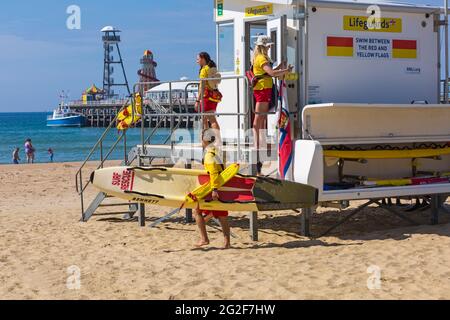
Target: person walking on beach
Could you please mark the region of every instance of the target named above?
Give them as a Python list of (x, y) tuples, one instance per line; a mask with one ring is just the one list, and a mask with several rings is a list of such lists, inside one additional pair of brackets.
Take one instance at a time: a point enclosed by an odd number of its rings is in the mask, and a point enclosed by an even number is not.
[[(222, 99), (222, 95), (218, 89), (219, 80), (205, 80), (200, 82), (198, 95), (199, 99), (196, 101), (195, 108), (196, 112), (201, 113), (206, 113), (209, 115), (203, 116), (203, 129), (212, 128), (220, 132), (220, 128), (215, 114), (218, 104)], [(217, 71), (217, 66), (210, 56), (207, 52), (202, 52), (198, 54), (197, 63), (200, 67), (199, 79), (205, 79), (220, 78), (220, 75)], [(220, 142), (220, 136), (217, 137), (217, 142)]]
[[(224, 166), (218, 155), (218, 151), (216, 143), (216, 139), (217, 131), (212, 129), (205, 129), (202, 134), (202, 143), (205, 155), (203, 161), (205, 169), (208, 172), (213, 189), (211, 196), (214, 201), (221, 200), (217, 189), (219, 188), (219, 179), (220, 173), (224, 170)], [(231, 247), (230, 242), (230, 227), (228, 221), (228, 211), (201, 210), (197, 208), (194, 213), (196, 222), (199, 230), (201, 239), (197, 245), (197, 247), (207, 246), (210, 243), (207, 232), (205, 219), (208, 220), (212, 218), (217, 218), (221, 225), (224, 238), (224, 249), (228, 249)]]
[(21, 161), (19, 154), (20, 149), (19, 148), (15, 148), (12, 154), (12, 159), (14, 164), (19, 164), (20, 159)]
[(29, 164), (33, 164), (34, 163), (35, 155), (35, 150), (32, 144), (32, 143), (31, 139), (27, 139), (25, 142), (25, 151), (27, 159), (27, 163)]
[[(254, 146), (258, 151), (260, 146), (265, 141), (263, 131), (267, 124), (267, 115), (272, 98), (273, 82), (273, 78), (281, 77), (291, 72), (293, 68), (292, 66), (285, 68), (285, 63), (280, 64), (277, 68), (272, 68), (272, 62), (268, 54), (271, 45), (273, 44), (270, 37), (262, 35), (257, 38), (252, 63), (254, 76), (258, 79), (253, 89), (255, 101), (256, 101), (255, 110), (255, 115), (253, 124)], [(258, 174), (261, 174), (262, 163), (258, 161)]]
[(52, 163), (53, 163), (54, 156), (54, 152), (52, 148), (49, 148), (48, 151), (49, 156), (51, 164)]

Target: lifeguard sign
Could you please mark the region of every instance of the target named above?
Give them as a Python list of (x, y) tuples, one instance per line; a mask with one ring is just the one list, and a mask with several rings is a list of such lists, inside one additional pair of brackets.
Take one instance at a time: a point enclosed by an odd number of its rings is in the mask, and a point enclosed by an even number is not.
[[(218, 63), (223, 75), (243, 75), (250, 66), (253, 48), (257, 35), (264, 34), (270, 36), (274, 45), (269, 53), (275, 65), (285, 60), (294, 66), (294, 72), (287, 77), (290, 110), (298, 120), (304, 105), (322, 103), (410, 103), (416, 101), (439, 102), (440, 75), (439, 66), (439, 30), (437, 26), (441, 9), (436, 7), (393, 3), (373, 0), (352, 1), (312, 0), (305, 1), (283, 0), (274, 1), (218, 0), (223, 6), (223, 16), (214, 15), (217, 25)], [(221, 88), (225, 98), (219, 107), (220, 111), (232, 112), (236, 91), (235, 86), (222, 83)], [(232, 119), (219, 119), (225, 127), (230, 127)], [(245, 90), (240, 90), (243, 100)], [(296, 128), (302, 124), (297, 120)]]
[(426, 6), (399, 4), (375, 1), (376, 6), (360, 2), (351, 4), (339, 2), (309, 1), (308, 15), (306, 21), (308, 27), (306, 55), (304, 59), (308, 69), (305, 75), (304, 90), (306, 104), (339, 102), (354, 103), (409, 103), (416, 101), (439, 102), (439, 32), (435, 25), (440, 13), (440, 9)]

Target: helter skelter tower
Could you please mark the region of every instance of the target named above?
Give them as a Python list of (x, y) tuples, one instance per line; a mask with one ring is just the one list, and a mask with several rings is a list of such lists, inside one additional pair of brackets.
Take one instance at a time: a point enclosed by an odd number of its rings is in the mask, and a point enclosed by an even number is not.
[[(120, 34), (121, 31), (111, 26), (106, 26), (100, 31), (104, 33), (102, 38), (104, 45), (104, 66), (103, 85), (103, 89), (105, 93), (105, 98), (114, 98), (119, 95), (114, 92), (114, 87), (126, 87), (129, 96), (131, 94), (122, 58), (119, 45), (121, 41)], [(123, 83), (115, 83), (113, 75), (115, 70), (114, 69), (114, 65), (118, 65), (122, 68), (123, 78)], [(119, 59), (115, 59), (114, 54), (114, 47), (117, 52), (118, 58)]]
[(145, 50), (143, 57), (142, 57), (140, 62), (141, 62), (142, 67), (138, 72), (139, 78), (140, 76), (140, 82), (146, 84), (142, 85), (142, 89), (144, 92), (150, 89), (155, 86), (157, 85), (155, 84), (148, 84), (148, 82), (159, 82), (159, 81), (156, 76), (156, 72), (155, 68), (157, 67), (157, 62), (154, 61), (154, 57), (152, 51), (148, 50)]

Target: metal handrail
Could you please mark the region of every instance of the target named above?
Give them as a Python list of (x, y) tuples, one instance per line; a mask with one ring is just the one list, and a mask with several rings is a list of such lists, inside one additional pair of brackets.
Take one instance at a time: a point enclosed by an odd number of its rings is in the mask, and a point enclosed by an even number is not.
[[(165, 119), (163, 117), (156, 125), (153, 129), (149, 136), (146, 139), (144, 143), (144, 144), (148, 144), (151, 139), (157, 131), (157, 130), (161, 128), (161, 125)], [(133, 158), (128, 162), (131, 163), (135, 161), (138, 156), (138, 155), (136, 152), (133, 156)], [(145, 121), (145, 117), (144, 116), (143, 121), (144, 121)], [(167, 116), (167, 114), (163, 115), (166, 116)], [(153, 114), (152, 116), (154, 116)]]
[[(445, 87), (446, 81), (445, 79), (441, 79), (440, 81), (439, 96), (440, 102), (445, 103), (443, 104), (447, 104), (450, 102), (450, 98), (449, 101), (445, 101)], [(450, 88), (450, 85), (449, 86)]]
[[(109, 157), (112, 152), (123, 137), (123, 135), (120, 136), (107, 153), (107, 155), (103, 157), (103, 142), (105, 138), (113, 126), (117, 121), (118, 116), (129, 104), (130, 99), (129, 98), (119, 111), (92, 148), (77, 172), (75, 176), (76, 188), (77, 193), (83, 198), (83, 193), (89, 184), (83, 185), (82, 175), (82, 171), (84, 167), (85, 167), (87, 163), (92, 157), (99, 147), (100, 147), (101, 162), (98, 168), (101, 168)], [(134, 104), (134, 99), (131, 97), (131, 103)]]
[(197, 82), (191, 82), (187, 84), (184, 91), (185, 93), (185, 106), (187, 106), (188, 105), (188, 101), (196, 103), (197, 98), (189, 98), (188, 95), (188, 88), (192, 86), (196, 86), (198, 90), (199, 87), (199, 83)]
[[(161, 125), (167, 118), (171, 118), (171, 129), (167, 139), (166, 139), (165, 143), (167, 143), (174, 130), (178, 129), (181, 121), (179, 121), (177, 125), (173, 127), (173, 121), (174, 117), (178, 117), (181, 120), (182, 117), (187, 117), (188, 121), (192, 117), (203, 117), (210, 114), (204, 112), (188, 113), (173, 113), (173, 104), (171, 100), (171, 109), (172, 113), (154, 113), (150, 115), (153, 117), (162, 117), (162, 118), (152, 131), (150, 135), (145, 139), (142, 140), (144, 145), (149, 142)], [(88, 161), (90, 160), (97, 149), (100, 145), (101, 153), (103, 153), (103, 147), (102, 143), (108, 133), (117, 120), (118, 115), (129, 103), (129, 99), (127, 99), (125, 104), (107, 128), (91, 150), (85, 160), (82, 164), (76, 175), (77, 186), (76, 187), (78, 192), (80, 193), (78, 186), (78, 177)], [(243, 76), (230, 76), (232, 77), (198, 79), (194, 80), (187, 80), (190, 82), (186, 85), (185, 92), (189, 86), (196, 85), (202, 81), (211, 81), (218, 80), (222, 81), (231, 80), (237, 80), (237, 90), (238, 108), (240, 105), (240, 97), (239, 80), (242, 79), (248, 88), (248, 79)], [(140, 82), (136, 83), (133, 87), (134, 94), (131, 97), (131, 101), (134, 105), (134, 97), (137, 89), (142, 90), (143, 85), (149, 85), (169, 83), (169, 96), (171, 96), (171, 83), (186, 83), (186, 80), (174, 80), (176, 81), (171, 81), (161, 82), (163, 81)], [(237, 113), (217, 113), (216, 116), (238, 116), (238, 122), (240, 122), (240, 117), (247, 117), (251, 108), (247, 108), (247, 112), (241, 113), (239, 109)], [(145, 110), (141, 120), (143, 124), (142, 128), (146, 127), (145, 126), (146, 117)], [(110, 154), (108, 151), (108, 156), (101, 159), (101, 167), (107, 159)], [(122, 137), (119, 138), (114, 145), (115, 148)], [(158, 104), (151, 99), (150, 100), (156, 105)], [(240, 140), (240, 133), (238, 136), (238, 140)], [(240, 130), (240, 124), (237, 129)], [(266, 113), (270, 115), (274, 113)], [(82, 188), (81, 193), (85, 189)]]
[(100, 106), (117, 105), (121, 105), (129, 100), (127, 99), (116, 99), (118, 100), (92, 101), (75, 100), (73, 101), (67, 102), (67, 106), (76, 106), (91, 107)]
[[(110, 148), (105, 157), (104, 160), (102, 160), (100, 165), (96, 168), (98, 169), (102, 168), (104, 164), (107, 159), (115, 149), (116, 147), (119, 143), (125, 136), (125, 131), (124, 131), (115, 142), (111, 148)], [(80, 172), (80, 182), (81, 188), (79, 194), (80, 195), (82, 195), (85, 190), (86, 190), (90, 183), (90, 181), (86, 182), (83, 186), (82, 176)], [(77, 189), (78, 187), (78, 181), (77, 183)]]
[[(171, 134), (167, 136), (163, 143), (163, 145), (167, 145), (167, 144), (170, 140), (172, 136), (172, 133), (176, 130), (178, 129), (181, 123), (180, 119), (177, 124), (171, 131), (172, 132)], [(151, 157), (153, 158), (150, 158), (150, 164), (155, 158), (156, 157)], [(181, 116), (178, 117), (181, 118)], [(147, 141), (146, 143), (148, 143)]]
[[(151, 114), (145, 117), (154, 116), (176, 117), (195, 116), (204, 116), (211, 115), (211, 113), (204, 112), (202, 113), (179, 113), (173, 112), (175, 113), (157, 113)], [(223, 112), (225, 113), (215, 113), (216, 116), (244, 116), (248, 115), (248, 112), (242, 113), (243, 112), (237, 113), (239, 112), (234, 113), (228, 112), (229, 113)]]
[[(76, 189), (81, 198), (81, 209), (84, 214), (84, 192), (90, 183), (83, 184), (83, 176), (82, 172), (89, 160), (91, 160), (95, 152), (100, 148), (101, 159), (98, 169), (103, 167), (105, 162), (110, 156), (120, 142), (124, 140), (124, 158), (125, 166), (139, 158), (139, 165), (142, 165), (142, 155), (146, 155), (145, 145), (150, 141), (165, 121), (170, 120), (170, 131), (164, 142), (165, 145), (169, 142), (175, 130), (179, 129), (185, 117), (188, 124), (191, 119), (203, 118), (212, 114), (204, 112), (203, 97), (203, 92), (199, 92), (198, 98), (201, 102), (201, 107), (200, 112), (188, 112), (188, 102), (191, 100), (185, 94), (185, 99), (177, 101), (182, 111), (182, 100), (185, 102), (185, 112), (174, 113), (174, 100), (170, 99), (170, 104), (169, 108), (164, 108), (160, 106), (152, 99), (144, 97), (143, 89), (145, 85), (161, 84), (165, 83), (169, 83), (169, 97), (172, 97), (172, 84), (181, 82), (186, 83), (186, 80), (176, 80), (164, 82), (158, 81), (136, 83), (133, 87), (133, 92), (111, 122), (92, 148), (77, 172), (75, 177)], [(134, 148), (127, 154), (126, 137), (127, 130), (123, 131), (116, 141), (109, 149), (105, 156), (103, 154), (103, 143), (106, 137), (117, 121), (118, 116), (130, 103), (135, 106), (135, 98), (137, 93), (140, 93), (143, 104), (143, 108), (141, 118), (141, 150)], [(223, 81), (232, 80), (236, 80), (237, 90), (237, 112), (220, 113), (216, 113), (216, 116), (235, 116), (238, 120), (238, 153), (241, 154), (241, 125), (242, 117), (249, 120), (252, 109), (250, 106), (249, 94), (244, 96), (244, 102), (248, 107), (242, 113), (241, 106), (241, 79), (244, 83), (246, 93), (249, 87), (248, 79), (243, 76), (231, 76), (233, 77), (213, 78), (209, 78), (187, 81), (189, 82), (185, 89), (185, 93), (190, 85), (198, 85), (202, 81), (211, 81), (218, 80)], [(162, 117), (148, 136), (145, 138), (145, 127), (147, 119), (151, 119), (153, 117)], [(147, 113), (145, 103), (148, 101), (154, 105), (158, 113)], [(132, 118), (134, 118), (136, 108), (132, 108)], [(175, 117), (178, 117), (178, 121), (175, 125)]]
[[(101, 142), (103, 141), (107, 134), (115, 123), (116, 123), (118, 116), (127, 106), (128, 108), (129, 98), (127, 101), (122, 107), (111, 122), (110, 123), (101, 136), (97, 141), (95, 145), (91, 149), (88, 155), (85, 159), (81, 166), (83, 168), (92, 156)], [(81, 169), (80, 167), (79, 172)]]
[[(256, 105), (257, 104), (253, 103), (251, 104), (253, 113), (259, 115), (273, 115), (277, 114), (277, 108), (276, 106), (275, 111), (271, 112), (270, 111), (266, 112), (256, 112)], [(297, 105), (296, 109), (291, 111), (290, 109), (289, 112), (290, 113), (294, 114), (299, 112), (299, 108), (298, 105)], [(269, 106), (270, 108), (270, 103)], [(278, 91), (277, 92), (278, 94)], [(278, 97), (277, 98), (278, 100)]]
[(183, 101), (186, 103), (186, 99), (188, 103), (195, 103), (197, 99), (193, 97), (184, 98), (183, 96), (182, 98), (176, 97), (171, 98), (173, 99), (167, 98), (161, 98), (157, 99), (145, 97), (144, 101), (147, 102), (147, 100), (151, 100), (155, 102), (160, 103), (169, 104), (171, 99), (175, 103)]
[[(248, 123), (251, 127), (250, 120), (250, 113), (254, 108), (254, 106), (250, 107), (250, 102), (249, 95), (244, 95), (244, 101), (247, 106), (245, 112), (241, 112), (241, 92), (240, 88), (241, 84), (240, 81), (243, 80), (245, 88), (244, 91), (247, 92), (249, 88), (249, 83), (247, 77), (243, 76), (230, 76), (230, 77), (195, 79), (196, 80), (179, 80), (162, 82), (160, 81), (156, 83), (160, 85), (164, 83), (169, 83), (169, 89), (168, 96), (172, 97), (172, 83), (188, 82), (185, 88), (185, 97), (187, 97), (186, 93), (189, 86), (194, 85), (199, 86), (199, 90), (201, 88), (200, 84), (205, 81), (214, 81), (221, 80), (219, 81), (236, 80), (237, 94), (236, 96), (237, 100), (237, 112), (231, 113), (215, 113), (216, 117), (225, 116), (236, 116), (238, 123), (238, 133), (237, 138), (238, 154), (241, 154), (241, 117), (244, 117), (244, 121), (249, 118)], [(167, 144), (174, 131), (180, 126), (180, 120), (185, 117), (187, 118), (187, 122), (193, 118), (201, 117), (202, 124), (205, 116), (212, 115), (209, 113), (203, 112), (204, 108), (203, 101), (203, 90), (200, 91), (198, 99), (201, 103), (200, 112), (192, 113), (188, 113), (187, 104), (188, 99), (185, 99), (186, 111), (185, 113), (173, 113), (173, 99), (170, 99), (170, 109), (171, 113), (165, 114), (152, 114), (152, 116), (159, 116), (164, 117), (163, 121), (170, 117), (170, 133), (164, 143)], [(142, 145), (141, 153), (146, 154), (145, 146), (148, 142), (150, 137), (156, 132), (157, 128), (155, 128), (150, 136), (146, 139), (142, 139), (141, 143)], [(145, 85), (153, 85), (153, 82), (143, 82), (141, 83), (136, 83), (133, 88), (134, 92)], [(174, 117), (178, 117), (179, 121), (176, 127), (173, 126)], [(142, 127), (142, 136), (144, 136), (145, 129)]]

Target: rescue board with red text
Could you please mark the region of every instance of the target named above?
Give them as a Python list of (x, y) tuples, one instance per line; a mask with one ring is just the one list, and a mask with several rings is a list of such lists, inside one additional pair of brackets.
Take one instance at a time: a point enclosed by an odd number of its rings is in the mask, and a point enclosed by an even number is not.
[(304, 208), (316, 205), (318, 197), (318, 190), (314, 187), (293, 182), (264, 177), (248, 176), (237, 174), (218, 189), (220, 200), (213, 201), (210, 194), (197, 202), (186, 202), (186, 195), (209, 181), (209, 176), (206, 171), (189, 169), (156, 167), (145, 168), (135, 167), (110, 167), (95, 171), (91, 176), (91, 181), (94, 186), (108, 195), (131, 201), (153, 205), (177, 208), (183, 206), (187, 208), (196, 208), (198, 204), (200, 209), (209, 210), (248, 211), (268, 211)]

